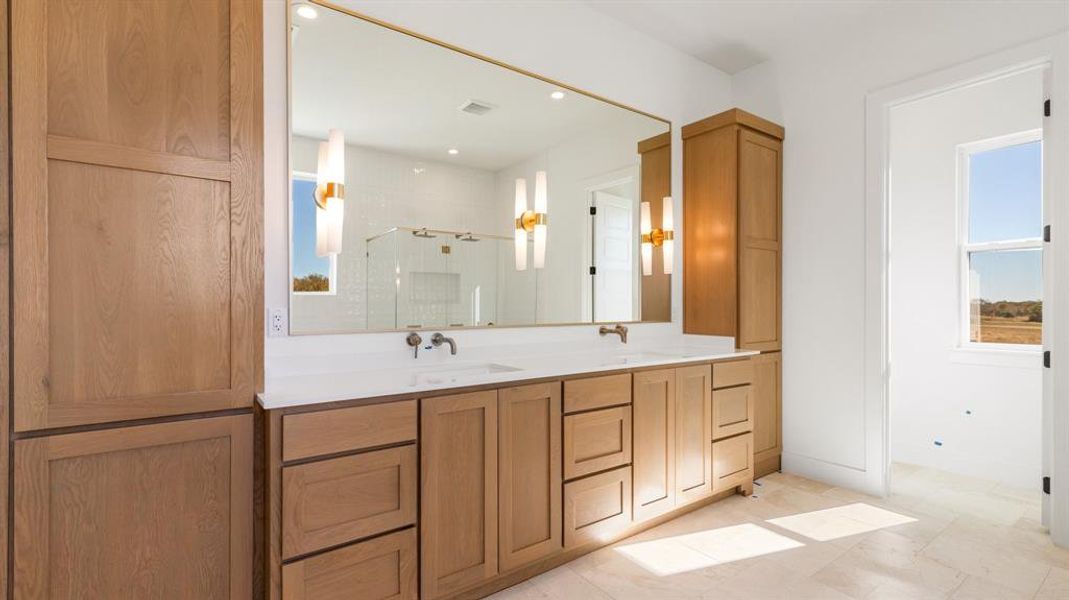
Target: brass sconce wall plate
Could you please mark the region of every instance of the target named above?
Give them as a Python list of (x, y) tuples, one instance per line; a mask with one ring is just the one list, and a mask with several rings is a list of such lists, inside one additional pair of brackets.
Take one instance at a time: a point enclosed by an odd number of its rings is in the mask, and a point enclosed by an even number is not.
[(526, 210), (521, 216), (516, 219), (515, 225), (516, 229), (521, 229), (529, 233), (534, 231), (535, 225), (546, 225), (548, 222), (548, 216), (544, 213), (537, 213), (531, 210)]
[(313, 198), (317, 207), (326, 210), (326, 198), (331, 197), (344, 200), (345, 194), (344, 184), (329, 182), (324, 186), (316, 186), (313, 191)]
[(674, 239), (674, 231), (667, 231), (657, 228), (653, 228), (649, 234), (642, 234), (641, 239), (641, 243), (650, 243), (655, 247), (661, 247), (665, 241), (669, 241)]

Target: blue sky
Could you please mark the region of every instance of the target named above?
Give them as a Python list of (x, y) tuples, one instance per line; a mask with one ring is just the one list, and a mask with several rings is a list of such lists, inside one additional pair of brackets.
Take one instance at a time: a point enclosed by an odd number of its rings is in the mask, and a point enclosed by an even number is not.
[(314, 181), (294, 179), (292, 183), (293, 187), (292, 200), (293, 204), (292, 221), (292, 230), (293, 277), (302, 277), (312, 273), (318, 273), (327, 276), (331, 267), (329, 258), (315, 256), (315, 206), (312, 195), (315, 185)]
[[(974, 243), (1040, 237), (1042, 229), (1042, 203), (1041, 142), (1033, 142), (971, 155), (969, 169), (969, 241)], [(988, 300), (1037, 300), (1041, 298), (1041, 252), (1025, 251), (973, 254), (971, 267), (980, 277), (979, 297)]]

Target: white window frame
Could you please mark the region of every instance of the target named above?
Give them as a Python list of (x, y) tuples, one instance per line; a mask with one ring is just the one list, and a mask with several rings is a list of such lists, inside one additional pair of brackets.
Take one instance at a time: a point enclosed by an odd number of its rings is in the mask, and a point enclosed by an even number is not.
[(969, 243), (969, 201), (970, 159), (972, 155), (993, 150), (1036, 142), (1043, 142), (1042, 129), (1035, 129), (958, 145), (957, 150), (958, 192), (959, 302), (959, 348), (963, 350), (1027, 353), (1038, 353), (1042, 348), (1042, 344), (1011, 344), (984, 342), (975, 342), (970, 339), (971, 324), (970, 317), (970, 254), (994, 251), (1043, 250), (1042, 237), (977, 243)]
[[(337, 294), (337, 254), (330, 255), (330, 264), (328, 278), (328, 291), (297, 291), (293, 290), (294, 271), (293, 266), (293, 253), (291, 248), (290, 254), (288, 283), (291, 295), (304, 296), (333, 296)], [(294, 213), (293, 180), (310, 181), (314, 182), (318, 179), (316, 174), (302, 171), (293, 171), (288, 192), (290, 197), (289, 234), (289, 239), (291, 247), (293, 242), (293, 219)]]

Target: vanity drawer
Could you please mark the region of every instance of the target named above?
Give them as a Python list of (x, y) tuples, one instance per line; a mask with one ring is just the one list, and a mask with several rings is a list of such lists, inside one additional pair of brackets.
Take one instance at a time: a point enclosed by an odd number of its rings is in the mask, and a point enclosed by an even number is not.
[(713, 363), (713, 373), (712, 384), (714, 389), (753, 383), (753, 368), (750, 359), (725, 362), (719, 362)]
[(564, 416), (564, 478), (568, 480), (631, 463), (632, 447), (631, 406), (623, 406)]
[(283, 417), (282, 430), (283, 444), (283, 460), (288, 461), (415, 440), (418, 436), (417, 405), (415, 399), (397, 402), (287, 415)]
[(752, 480), (754, 471), (753, 452), (753, 433), (744, 434), (714, 442), (712, 446), (713, 464), (713, 492), (716, 493), (736, 487)]
[(564, 381), (563, 408), (565, 414), (631, 403), (631, 374), (621, 374)]
[(416, 519), (417, 481), (417, 451), (415, 444), (283, 468), (282, 479), (282, 529), (284, 558), (290, 558), (359, 539), (414, 523)]
[(350, 600), (355, 598), (370, 600), (416, 600), (418, 596), (416, 530), (412, 528), (291, 563), (282, 567), (282, 597), (286, 600)]
[(751, 384), (731, 388), (714, 390), (712, 394), (712, 427), (713, 439), (717, 440), (753, 430), (754, 416), (754, 401)]
[(630, 525), (632, 509), (632, 482), (631, 467), (628, 466), (564, 484), (564, 502), (563, 511), (564, 533), (564, 548), (572, 548), (593, 541), (603, 541)]

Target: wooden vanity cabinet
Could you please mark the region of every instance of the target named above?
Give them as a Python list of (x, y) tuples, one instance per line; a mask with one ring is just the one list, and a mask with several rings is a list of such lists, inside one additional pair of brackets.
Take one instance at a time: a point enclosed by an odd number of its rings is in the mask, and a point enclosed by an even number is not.
[(675, 507), (676, 499), (675, 467), (676, 401), (676, 377), (674, 368), (634, 373), (633, 393), (633, 508), (635, 521), (642, 521), (666, 513)]
[(421, 441), (420, 565), (422, 598), (426, 600), (447, 596), (495, 576), (498, 572), (498, 392), (495, 390), (421, 399), (420, 435)]
[(766, 351), (779, 350), (781, 345), (780, 289), (781, 275), (781, 192), (783, 127), (741, 110), (733, 109), (682, 127), (684, 163), (684, 237), (684, 333), (732, 336), (739, 348)]
[(499, 428), (498, 435), (499, 512), (499, 569), (506, 571), (548, 556), (562, 549), (562, 527), (561, 488), (562, 484), (561, 415), (561, 384), (556, 382), (500, 389), (498, 393)]
[(782, 358), (780, 352), (769, 352), (752, 357), (753, 371), (752, 395), (754, 414), (753, 441), (754, 447), (755, 477), (760, 477), (779, 470), (781, 466), (782, 442), (782, 399), (781, 382)]

